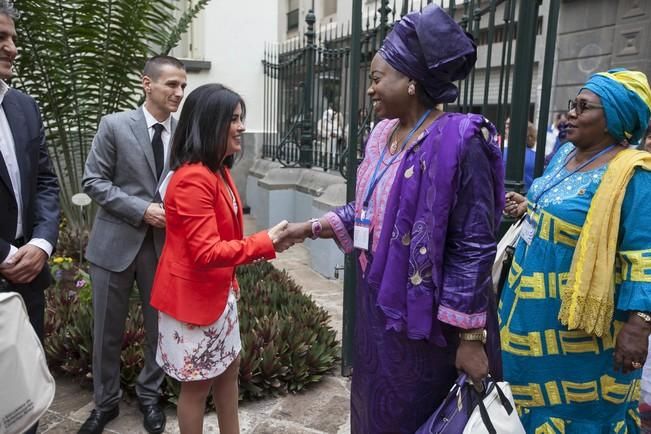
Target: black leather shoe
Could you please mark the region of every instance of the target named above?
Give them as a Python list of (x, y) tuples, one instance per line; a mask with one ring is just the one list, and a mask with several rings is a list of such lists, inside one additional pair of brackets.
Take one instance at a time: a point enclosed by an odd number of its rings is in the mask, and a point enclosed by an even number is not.
[(89, 417), (82, 425), (77, 434), (101, 434), (103, 431), (106, 424), (110, 421), (116, 418), (119, 414), (119, 406), (116, 406), (109, 410), (105, 411), (101, 411), (97, 409), (93, 409)]
[(140, 410), (143, 414), (143, 423), (144, 427), (148, 433), (153, 434), (159, 434), (163, 432), (165, 428), (166, 422), (166, 416), (164, 412), (161, 407), (157, 404), (149, 405), (144, 405), (140, 404)]

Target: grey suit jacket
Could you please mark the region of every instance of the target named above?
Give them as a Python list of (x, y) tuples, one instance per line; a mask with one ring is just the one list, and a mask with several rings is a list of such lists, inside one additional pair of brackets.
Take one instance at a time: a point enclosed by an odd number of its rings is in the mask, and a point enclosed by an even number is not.
[[(111, 114), (102, 118), (92, 144), (85, 168), (82, 184), (84, 191), (100, 206), (90, 236), (85, 257), (92, 263), (108, 270), (116, 272), (124, 271), (134, 260), (150, 227), (143, 220), (144, 213), (151, 202), (159, 199), (158, 186), (169, 170), (167, 159), (160, 180), (156, 180), (154, 156), (143, 110), (139, 108), (132, 111)], [(159, 256), (164, 242), (164, 229), (153, 229), (154, 243)], [(173, 135), (176, 125), (176, 120), (172, 118), (171, 127)]]

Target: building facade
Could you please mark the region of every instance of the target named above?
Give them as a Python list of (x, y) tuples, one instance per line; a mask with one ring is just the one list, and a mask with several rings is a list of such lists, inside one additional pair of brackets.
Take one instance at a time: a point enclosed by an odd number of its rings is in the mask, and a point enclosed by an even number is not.
[[(172, 54), (189, 61), (189, 91), (206, 82), (220, 82), (241, 93), (247, 104), (247, 130), (244, 157), (234, 170), (239, 191), (262, 229), (282, 219), (305, 220), (346, 202), (346, 181), (337, 171), (320, 168), (284, 167), (272, 153), (261, 159), (263, 147), (269, 145), (271, 136), (281, 141), (285, 133), (280, 126), (300, 121), (296, 113), (289, 112), (285, 120), (278, 119), (279, 113), (275, 111), (270, 122), (269, 114), (280, 103), (265, 101), (270, 87), (264, 62), (275, 49), (286, 54), (285, 60), (291, 59), (292, 50), (299, 52), (308, 29), (306, 18), (311, 10), (314, 15), (315, 44), (321, 44), (329, 38), (341, 42), (350, 37), (352, 0), (241, 0), (237, 3), (220, 0), (212, 0), (194, 23), (182, 43)], [(651, 0), (561, 0), (554, 65), (550, 115), (567, 110), (567, 102), (592, 73), (620, 65), (651, 73)], [(513, 1), (509, 0), (455, 1), (455, 19), (462, 21), (464, 17), (478, 44), (478, 54), (471, 94), (465, 97), (465, 111), (480, 112), (501, 127), (505, 120), (497, 115), (497, 108), (505, 104), (508, 110), (513, 79), (517, 30), (518, 7), (538, 0)], [(529, 117), (537, 122), (541, 97), (543, 67), (550, 0), (541, 0), (537, 24)], [(344, 124), (348, 116), (344, 103), (350, 99), (350, 91), (344, 84), (337, 86), (332, 73), (322, 69), (313, 72), (315, 95), (327, 95), (314, 111), (314, 135), (319, 116), (329, 108), (341, 112)], [(363, 0), (363, 24), (366, 29), (377, 28), (381, 17), (380, 8), (390, 7), (389, 20), (394, 21), (411, 8), (419, 9), (420, 1), (400, 0), (393, 1)], [(343, 255), (330, 243), (308, 241), (313, 267), (326, 276), (334, 276), (336, 265), (343, 263)], [(480, 15), (474, 12), (495, 5), (494, 23), (491, 28), (489, 14)], [(364, 101), (367, 82), (363, 70), (360, 77), (359, 98)], [(195, 0), (178, 0), (180, 9), (191, 6)], [(342, 75), (347, 67), (344, 62), (331, 70)], [(436, 0), (437, 4), (447, 8), (450, 0)], [(274, 87), (286, 77), (274, 76)], [(303, 79), (299, 77), (293, 89), (301, 88)]]
[(559, 22), (556, 55), (556, 69), (552, 107), (557, 112), (567, 110), (567, 100), (575, 97), (578, 90), (591, 74), (617, 67), (639, 70), (651, 77), (651, 0), (564, 0), (561, 5), (561, 12)]

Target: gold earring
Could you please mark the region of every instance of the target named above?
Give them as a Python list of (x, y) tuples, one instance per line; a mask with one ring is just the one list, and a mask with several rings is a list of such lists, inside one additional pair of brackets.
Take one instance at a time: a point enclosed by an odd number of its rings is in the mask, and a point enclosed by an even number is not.
[(416, 92), (415, 90), (415, 86), (412, 82), (408, 87), (408, 95), (413, 96), (414, 96)]

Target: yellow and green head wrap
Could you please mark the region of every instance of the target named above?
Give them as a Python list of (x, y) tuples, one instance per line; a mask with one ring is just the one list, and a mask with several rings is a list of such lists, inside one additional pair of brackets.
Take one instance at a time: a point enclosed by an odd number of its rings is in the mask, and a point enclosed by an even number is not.
[(619, 68), (595, 74), (591, 77), (582, 89), (588, 89), (600, 97), (604, 110), (608, 132), (619, 142), (626, 140), (631, 144), (636, 144), (644, 136), (651, 114), (651, 89), (645, 74), (638, 71), (630, 71), (623, 68)]

